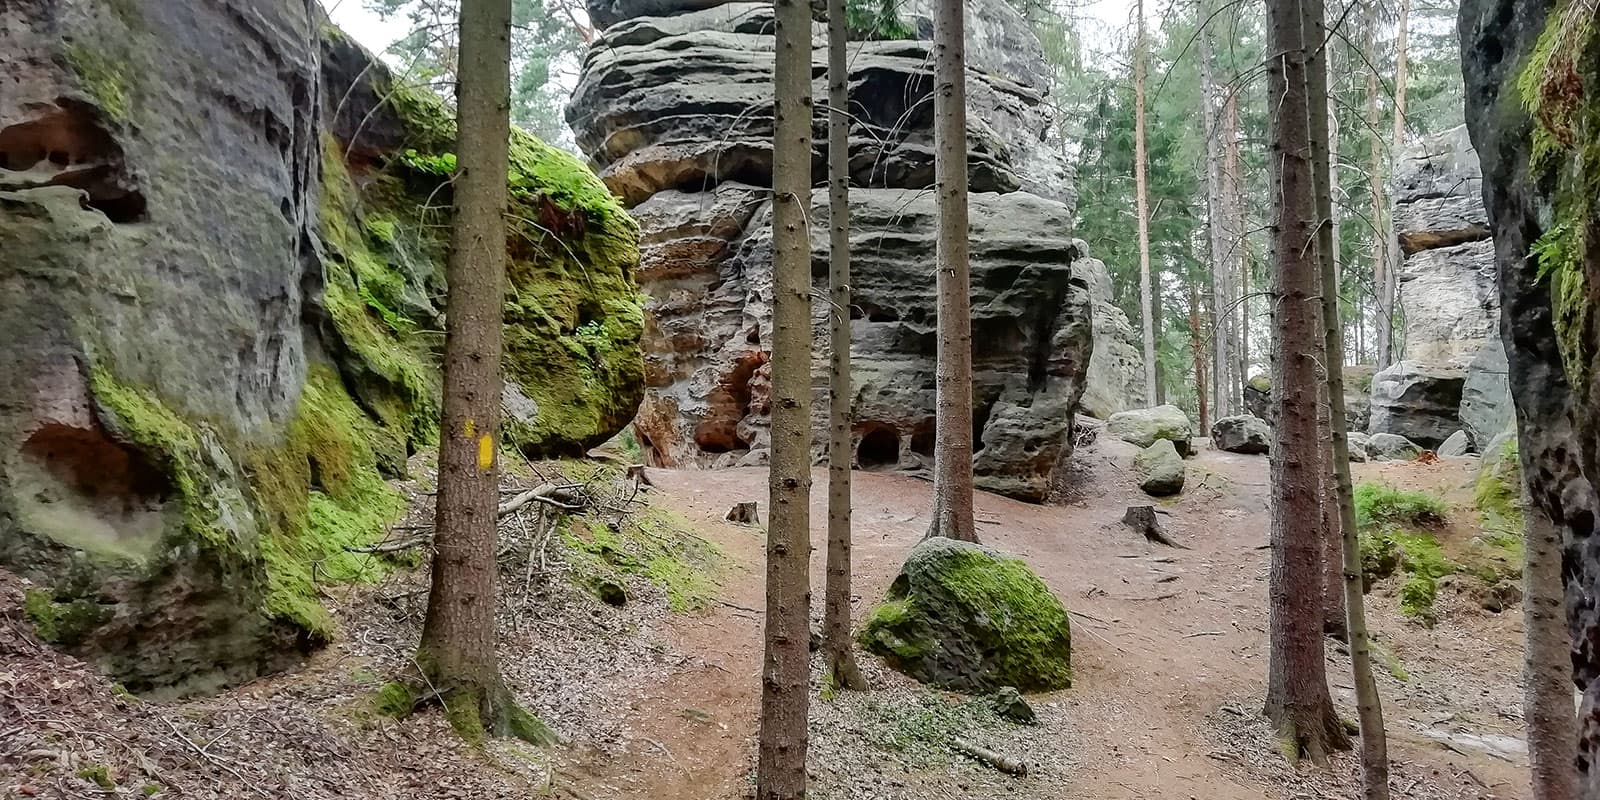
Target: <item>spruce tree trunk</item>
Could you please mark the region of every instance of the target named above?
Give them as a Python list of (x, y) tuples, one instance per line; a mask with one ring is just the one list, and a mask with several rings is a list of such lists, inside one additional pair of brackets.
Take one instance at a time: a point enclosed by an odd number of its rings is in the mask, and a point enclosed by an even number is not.
[[(1400, 272), (1404, 257), (1400, 245), (1393, 210), (1385, 219), (1388, 261), (1381, 289), (1382, 336), (1380, 366), (1388, 366), (1400, 358), (1395, 328), (1395, 319)], [(1399, 0), (1399, 16), (1397, 27), (1393, 131), (1390, 146), (1389, 161), (1391, 177), (1395, 174), (1405, 145), (1410, 0)]]
[(1207, 350), (1204, 344), (1200, 296), (1198, 288), (1192, 280), (1189, 287), (1189, 319), (1191, 335), (1191, 346), (1194, 376), (1194, 383), (1197, 399), (1198, 420), (1201, 431), (1210, 432), (1210, 413), (1207, 396), (1208, 387), (1206, 366)]
[[(1332, 172), (1332, 137), (1329, 110), (1326, 33), (1322, 28), (1324, 17), (1323, 0), (1300, 0), (1308, 52), (1306, 71), (1310, 141), (1315, 196), (1316, 254), (1319, 278), (1326, 271), (1337, 273), (1336, 242), (1333, 235)], [(1344, 640), (1346, 633), (1342, 546), (1336, 497), (1335, 465), (1332, 461), (1334, 426), (1329, 389), (1339, 368), (1326, 344), (1319, 339), (1314, 354), (1322, 368), (1318, 407), (1320, 504), (1321, 537), (1323, 544), (1323, 631), (1327, 634)], [(1322, 319), (1328, 311), (1327, 286), (1319, 286), (1318, 295), (1324, 298), (1318, 310), (1321, 331), (1330, 325), (1339, 331), (1339, 319)], [(1337, 313), (1337, 281), (1336, 277), (1332, 310)]]
[[(1376, 321), (1376, 351), (1374, 360), (1380, 369), (1387, 367), (1388, 352), (1384, 343), (1389, 341), (1392, 320), (1385, 312), (1384, 292), (1388, 282), (1389, 265), (1386, 202), (1383, 179), (1384, 168), (1383, 143), (1380, 131), (1379, 98), (1379, 77), (1375, 67), (1367, 71), (1365, 123), (1368, 134), (1369, 152), (1367, 170), (1370, 201), (1373, 284), (1377, 294), (1379, 309)], [(1370, 60), (1376, 53), (1379, 0), (1366, 0), (1364, 6), (1364, 48)]]
[[(1233, 414), (1231, 398), (1233, 381), (1229, 374), (1232, 366), (1229, 345), (1231, 333), (1228, 251), (1225, 229), (1223, 192), (1222, 117), (1215, 77), (1212, 32), (1209, 27), (1199, 33), (1199, 54), (1202, 84), (1207, 166), (1207, 227), (1209, 250), (1211, 365), (1211, 387), (1214, 415), (1220, 418)], [(1201, 6), (1202, 19), (1210, 18), (1210, 1)]]
[(810, 204), (812, 134), (811, 59), (811, 20), (809, 3), (798, 0), (776, 0), (773, 207), (774, 238), (771, 387), (771, 462), (769, 470), (769, 524), (766, 553), (766, 605), (757, 787), (757, 800), (794, 800), (805, 797), (809, 687), (809, 540), (811, 360), (810, 353), (810, 253), (807, 216)]
[(497, 572), (498, 436), (501, 390), (501, 327), (506, 250), (505, 211), (507, 207), (511, 0), (466, 0), (460, 6), (457, 171), (453, 184), (455, 213), (447, 268), (446, 333), (443, 372), (443, 395), (432, 582), (417, 659), (427, 683), (436, 690), (455, 729), (469, 739), (481, 738), (485, 732), (543, 740), (549, 733), (512, 703), (499, 671), (496, 647)]
[(1136, 36), (1134, 48), (1135, 112), (1135, 170), (1137, 225), (1140, 271), (1140, 283), (1146, 404), (1152, 405), (1160, 403), (1157, 375), (1155, 306), (1150, 248), (1146, 140), (1146, 38), (1143, 0), (1136, 0)]
[(1269, 34), (1269, 97), (1275, 98), (1270, 113), (1273, 288), (1272, 399), (1277, 411), (1271, 453), (1271, 564), (1269, 576), (1269, 671), (1265, 713), (1277, 728), (1285, 752), (1324, 762), (1331, 751), (1350, 745), (1335, 711), (1327, 685), (1321, 625), (1321, 547), (1315, 527), (1301, 524), (1320, 513), (1317, 408), (1320, 372), (1312, 354), (1319, 350), (1320, 289), (1314, 248), (1315, 188), (1309, 132), (1309, 109), (1306, 76), (1307, 55), (1298, 0), (1268, 0)]
[(943, 536), (964, 541), (977, 542), (974, 520), (972, 352), (968, 227), (968, 180), (966, 143), (965, 28), (963, 0), (940, 0), (935, 22), (934, 54), (935, 58), (934, 129), (938, 197), (936, 418), (934, 479), (935, 509), (927, 537)]
[[(1328, 550), (1335, 582), (1325, 594), (1325, 603), (1337, 599), (1337, 607), (1344, 616), (1334, 628), (1349, 641), (1361, 736), (1364, 800), (1387, 800), (1389, 796), (1387, 751), (1381, 700), (1372, 673), (1368, 631), (1364, 609), (1364, 590), (1352, 488), (1343, 375), (1344, 341), (1340, 304), (1335, 211), (1331, 198), (1335, 175), (1331, 165), (1337, 159), (1336, 132), (1327, 98), (1327, 58), (1313, 58), (1308, 64), (1307, 86), (1310, 97), (1310, 135), (1313, 141), (1313, 173), (1316, 184), (1318, 214), (1326, 220), (1320, 228), (1318, 249), (1324, 345), (1328, 366), (1324, 393), (1328, 402), (1331, 445), (1327, 452), (1332, 490), (1325, 497), (1325, 506), (1331, 509), (1328, 536), (1335, 544)], [(1302, 0), (1304, 35), (1312, 42), (1327, 41), (1324, 0)], [(1328, 144), (1323, 148), (1314, 148), (1319, 138)]]
[(833, 686), (862, 691), (868, 687), (855, 661), (851, 632), (852, 490), (852, 399), (850, 307), (849, 194), (847, 25), (844, 0), (827, 0), (829, 113), (828, 164), (830, 194), (830, 417), (827, 574), (823, 626), (823, 645), (827, 681)]
[(1223, 229), (1227, 256), (1228, 298), (1231, 307), (1228, 316), (1228, 344), (1230, 358), (1236, 361), (1231, 371), (1232, 385), (1229, 392), (1234, 408), (1243, 410), (1243, 388), (1249, 377), (1248, 367), (1249, 363), (1248, 338), (1249, 304), (1245, 299), (1250, 293), (1249, 263), (1245, 257), (1244, 244), (1244, 228), (1238, 131), (1239, 125), (1237, 95), (1230, 89), (1223, 99), (1220, 137), (1223, 157), (1221, 191)]

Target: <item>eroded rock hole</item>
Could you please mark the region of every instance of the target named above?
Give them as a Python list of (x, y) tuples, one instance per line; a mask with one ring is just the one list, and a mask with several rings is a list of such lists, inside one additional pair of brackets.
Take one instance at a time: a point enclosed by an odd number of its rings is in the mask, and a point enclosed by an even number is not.
[(857, 446), (857, 464), (860, 469), (872, 471), (891, 470), (898, 466), (900, 459), (900, 439), (894, 428), (875, 424), (865, 430)]
[(747, 448), (749, 444), (739, 430), (739, 424), (750, 412), (752, 392), (751, 381), (755, 373), (767, 360), (767, 355), (760, 351), (752, 351), (740, 357), (734, 364), (732, 369), (711, 395), (712, 413), (696, 426), (694, 437), (697, 448), (707, 453), (722, 453)]
[(166, 473), (141, 454), (111, 439), (103, 430), (54, 423), (41, 426), (21, 446), (12, 486), (20, 511), (31, 527), (62, 542), (89, 551), (146, 555), (155, 548), (165, 528), (164, 512), (175, 491)]
[(70, 186), (87, 192), (87, 207), (99, 210), (116, 223), (139, 222), (147, 217), (147, 203), (127, 173), (123, 150), (101, 123), (99, 114), (91, 105), (63, 100), (32, 119), (0, 129), (0, 189), (24, 189), (45, 186)]

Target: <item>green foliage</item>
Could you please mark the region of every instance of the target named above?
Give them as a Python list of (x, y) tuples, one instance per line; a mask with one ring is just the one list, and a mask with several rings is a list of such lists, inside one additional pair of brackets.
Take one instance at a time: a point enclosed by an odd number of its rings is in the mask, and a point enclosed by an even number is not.
[(901, 17), (899, 11), (900, 4), (894, 0), (845, 0), (846, 24), (851, 40), (902, 40), (912, 38), (916, 33)]
[(567, 557), (577, 581), (597, 592), (607, 582), (624, 586), (630, 577), (641, 578), (660, 588), (665, 593), (670, 608), (676, 612), (696, 612), (708, 608), (718, 589), (717, 577), (724, 556), (720, 548), (695, 534), (689, 521), (666, 509), (652, 508), (642, 514), (625, 519), (615, 527), (588, 520), (564, 521), (556, 531), (568, 550)]
[(92, 764), (79, 769), (76, 774), (79, 778), (92, 782), (102, 790), (108, 792), (115, 791), (117, 787), (116, 781), (111, 777), (108, 767), (102, 764)]
[(935, 691), (922, 691), (908, 697), (868, 697), (860, 711), (861, 732), (868, 745), (896, 756), (910, 766), (925, 767), (949, 760), (954, 739), (987, 730), (1001, 728), (1005, 725), (986, 698), (954, 698)]
[(1516, 437), (1507, 437), (1497, 452), (1484, 454), (1474, 485), (1474, 499), (1489, 533), (1510, 536), (1520, 540), (1524, 526), (1521, 493), (1521, 480), (1518, 444)]
[(1434, 618), (1434, 605), (1437, 595), (1437, 584), (1435, 578), (1422, 574), (1412, 574), (1403, 585), (1400, 592), (1400, 606), (1402, 613), (1409, 617), (1431, 623)]
[(1420, 492), (1402, 490), (1386, 484), (1370, 482), (1360, 482), (1354, 488), (1354, 500), (1358, 527), (1363, 529), (1374, 526), (1401, 526), (1431, 528), (1444, 524), (1448, 517), (1448, 509), (1443, 500), (1436, 496)]

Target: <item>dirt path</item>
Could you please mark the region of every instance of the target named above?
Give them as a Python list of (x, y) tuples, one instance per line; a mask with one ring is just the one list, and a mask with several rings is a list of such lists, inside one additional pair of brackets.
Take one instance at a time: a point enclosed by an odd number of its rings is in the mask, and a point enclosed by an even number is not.
[[(1206, 451), (1190, 463), (1190, 487), (1165, 518), (1171, 532), (1191, 550), (1149, 546), (1119, 523), (1126, 505), (1144, 502), (1123, 473), (1123, 453), (1102, 453), (1092, 481), (1074, 506), (1035, 506), (983, 494), (978, 498), (979, 533), (986, 543), (1026, 558), (1074, 613), (1075, 689), (1035, 700), (1061, 711), (1039, 736), (1061, 736), (1065, 796), (1108, 798), (1258, 798), (1290, 796), (1280, 759), (1271, 758), (1270, 743), (1229, 741), (1249, 734), (1266, 673), (1266, 460)], [(709, 472), (651, 471), (660, 502), (679, 510), (728, 551), (733, 566), (716, 611), (672, 625), (667, 634), (675, 650), (695, 656), (659, 677), (627, 711), (625, 723), (646, 746), (624, 759), (586, 764), (580, 790), (593, 797), (741, 798), (749, 788), (759, 684), (762, 540), (759, 532), (720, 521), (733, 502), (766, 497), (764, 469)], [(1380, 590), (1370, 598), (1380, 641), (1403, 663), (1407, 681), (1383, 674), (1398, 788), (1429, 786), (1427, 797), (1522, 797), (1525, 769), (1518, 755), (1488, 755), (1470, 736), (1516, 745), (1520, 614), (1451, 613), (1432, 631), (1402, 620)], [(925, 531), (931, 499), (927, 482), (891, 474), (857, 473), (855, 494), (857, 619), (882, 596), (907, 551)], [(1430, 465), (1362, 465), (1357, 473), (1455, 496), (1472, 475), (1473, 461)], [(824, 476), (817, 472), (813, 496), (814, 606), (821, 607)], [(1330, 652), (1329, 672), (1341, 703), (1349, 707), (1352, 691), (1342, 655)], [(1454, 736), (1447, 747), (1425, 733)], [(1042, 796), (1019, 784), (1021, 797)]]

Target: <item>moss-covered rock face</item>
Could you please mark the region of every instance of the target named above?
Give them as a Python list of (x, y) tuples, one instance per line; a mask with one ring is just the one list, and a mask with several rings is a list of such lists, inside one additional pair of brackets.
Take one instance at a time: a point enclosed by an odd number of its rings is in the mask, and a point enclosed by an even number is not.
[(860, 631), (860, 643), (894, 668), (929, 684), (952, 690), (979, 693), (1010, 685), (1026, 692), (1062, 690), (1071, 686), (1071, 646), (1069, 621), (1064, 607), (1023, 561), (982, 546), (941, 538), (923, 541), (911, 553), (883, 603), (871, 615)]
[[(437, 395), (452, 126), (445, 105), (428, 94), (394, 89), (386, 72), (345, 39), (325, 33), (320, 49), (311, 6), (220, 0), (201, 9), (154, 0), (100, 0), (73, 4), (31, 3), (20, 24), (0, 29), (0, 73), (22, 76), (16, 91), (0, 93), (0, 274), (10, 301), (0, 307), (0, 564), (34, 582), (24, 609), (39, 636), (96, 663), (132, 691), (202, 692), (285, 666), (337, 632), (319, 599), (319, 584), (377, 579), (392, 565), (350, 550), (379, 538), (403, 504), (383, 478), (402, 473), (408, 452), (434, 435)], [(569, 452), (606, 439), (632, 414), (641, 387), (634, 227), (595, 178), (573, 159), (519, 133), (514, 145), (512, 274), (507, 289), (507, 409), (517, 417), (508, 437), (531, 453)], [(191, 124), (201, 106), (209, 108), (203, 132)]]

